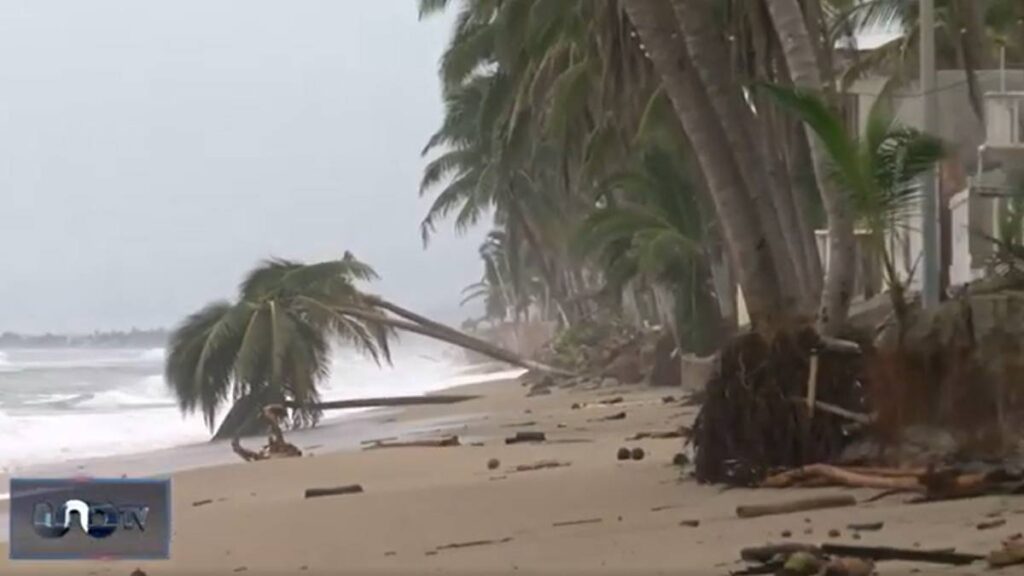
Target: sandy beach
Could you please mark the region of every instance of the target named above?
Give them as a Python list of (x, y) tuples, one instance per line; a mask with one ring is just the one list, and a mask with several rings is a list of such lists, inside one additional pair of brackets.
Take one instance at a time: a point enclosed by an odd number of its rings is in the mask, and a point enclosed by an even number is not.
[[(903, 504), (901, 495), (846, 508), (745, 519), (736, 518), (736, 505), (778, 501), (812, 494), (851, 493), (864, 500), (875, 492), (863, 490), (740, 490), (698, 484), (671, 460), (682, 448), (681, 439), (625, 440), (638, 432), (668, 430), (692, 420), (697, 409), (662, 400), (674, 390), (637, 387), (553, 390), (551, 394), (530, 397), (518, 381), (506, 380), (462, 387), (454, 391), (481, 396), (458, 405), (417, 407), (375, 415), (358, 425), (323, 427), (316, 434), (346, 434), (347, 449), (328, 453), (302, 439), (306, 457), (251, 463), (236, 462), (226, 446), (212, 444), (226, 463), (173, 473), (173, 534), (171, 560), (144, 562), (10, 562), (1, 551), (0, 574), (127, 574), (140, 567), (147, 575), (216, 574), (456, 573), (461, 574), (724, 574), (743, 568), (739, 548), (773, 542), (834, 542), (947, 549), (984, 554), (1006, 536), (1024, 530), (1024, 501), (995, 497), (920, 505)], [(406, 439), (435, 438), (458, 433), (463, 445), (454, 447), (359, 449), (360, 442), (394, 435)], [(878, 574), (936, 573), (967, 574), (983, 571), (982, 563), (968, 568), (889, 562), (880, 564)], [(363, 493), (304, 499), (305, 489), (360, 483)], [(526, 430), (544, 431), (547, 442), (506, 444), (504, 438)], [(618, 461), (615, 452), (621, 447), (644, 449), (643, 460)], [(848, 523), (884, 522), (883, 529), (854, 536)], [(976, 524), (999, 512), (1007, 523), (992, 530), (977, 530)], [(516, 467), (554, 460), (566, 466), (516, 472)], [(117, 469), (116, 458), (104, 466), (109, 474)], [(496, 470), (487, 469), (491, 458), (501, 461)], [(621, 397), (614, 405), (599, 402)]]

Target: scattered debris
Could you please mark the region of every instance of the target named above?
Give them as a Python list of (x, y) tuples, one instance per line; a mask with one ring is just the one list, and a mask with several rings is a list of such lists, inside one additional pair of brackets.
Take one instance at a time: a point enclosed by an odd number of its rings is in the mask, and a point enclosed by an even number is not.
[(874, 573), (875, 565), (870, 559), (852, 558), (835, 558), (828, 562), (825, 567), (825, 574), (832, 576), (870, 576)]
[(679, 525), (686, 527), (699, 527), (700, 521), (696, 519), (688, 519), (680, 521)]
[(514, 436), (505, 439), (505, 444), (512, 444), (528, 442), (543, 442), (547, 439), (545, 433), (534, 431), (519, 431)]
[(588, 419), (588, 422), (597, 422), (606, 421), (621, 420), (626, 418), (626, 412), (620, 412), (615, 414), (598, 418)]
[(986, 530), (994, 528), (1000, 527), (1006, 524), (1006, 519), (993, 519), (995, 520), (985, 521), (977, 524), (976, 528), (979, 530)]
[(528, 427), (537, 425), (537, 421), (524, 421), (526, 422), (511, 423), (503, 425), (502, 424), (502, 428), (507, 428)]
[(358, 484), (352, 484), (354, 485), (349, 485), (327, 488), (311, 488), (306, 490), (304, 496), (306, 499), (318, 497), (350, 494), (363, 493), (363, 488)]
[(364, 447), (364, 450), (391, 448), (439, 447), (449, 447), (460, 446), (461, 444), (458, 436), (446, 436), (440, 439), (436, 439), (409, 441), (380, 442)]
[(635, 441), (645, 439), (665, 439), (680, 438), (684, 436), (683, 432), (680, 430), (673, 430), (669, 431), (638, 432), (625, 440), (629, 441)]
[(820, 555), (804, 551), (799, 551), (789, 555), (783, 566), (783, 572), (787, 574), (792, 574), (796, 576), (811, 576), (817, 574), (825, 563)]
[(434, 551), (435, 553), (441, 551), (446, 550), (472, 547), (505, 543), (513, 540), (513, 537), (506, 537), (499, 540), (490, 539), (486, 540), (479, 540), (453, 543), (437, 546)]
[(192, 506), (194, 507), (198, 507), (203, 506), (209, 504), (210, 504), (214, 501), (211, 499), (202, 499), (204, 500), (200, 500), (192, 502)]
[(492, 458), (488, 460), (487, 465), (487, 469), (492, 470), (496, 469), (500, 466), (500, 462), (501, 461), (496, 458)]
[(992, 467), (982, 470), (953, 467), (896, 469), (890, 468), (843, 467), (824, 464), (811, 464), (766, 477), (760, 486), (777, 488), (793, 486), (826, 486), (833, 485), (884, 489), (884, 494), (873, 496), (872, 501), (893, 492), (914, 492), (922, 495), (921, 501), (932, 501), (992, 494), (1018, 493), (1024, 486), (1024, 476), (1021, 472), (1000, 467)]
[(244, 448), (241, 444), (240, 437), (236, 435), (231, 442), (231, 446), (234, 452), (247, 462), (288, 457), (301, 457), (303, 453), (298, 447), (285, 441), (280, 422), (287, 417), (287, 411), (283, 406), (274, 404), (263, 407), (262, 416), (270, 430), (267, 443), (257, 452)]
[(632, 459), (636, 461), (642, 460), (645, 456), (645, 453), (643, 449), (639, 447), (634, 447), (630, 454)]
[(839, 530), (837, 529), (830, 529), (828, 532), (828, 536), (831, 538), (838, 538), (841, 534)]
[(588, 518), (590, 519), (585, 519), (569, 521), (556, 522), (551, 525), (554, 527), (560, 527), (576, 525), (598, 523), (603, 522), (603, 518)]
[(398, 552), (394, 551), (386, 551), (384, 555), (385, 557), (396, 556)]
[(522, 472), (570, 466), (571, 462), (552, 460), (545, 460), (532, 464), (517, 465), (513, 471), (516, 472)]
[(893, 560), (922, 562), (955, 565), (965, 565), (986, 558), (977, 554), (958, 553), (953, 550), (924, 550), (882, 547), (857, 546), (841, 544), (822, 544), (821, 549), (824, 553), (832, 555), (869, 559), (874, 561)]
[(737, 517), (749, 518), (768, 515), (781, 514), (811, 510), (838, 507), (851, 506), (856, 504), (856, 499), (850, 495), (830, 495), (811, 497), (770, 504), (738, 506), (736, 510)]
[(670, 396), (666, 396), (662, 397), (661, 401), (666, 404), (668, 404), (676, 402), (676, 398), (674, 396), (668, 395)]
[(579, 403), (573, 403), (570, 408), (572, 410), (578, 410), (582, 408), (582, 405)]
[(617, 396), (612, 398), (600, 400), (597, 401), (598, 404), (607, 405), (612, 405), (622, 403), (624, 399), (622, 396)]
[(672, 464), (678, 466), (686, 466), (690, 462), (689, 458), (686, 454), (682, 453), (678, 453), (673, 456)]
[(631, 455), (631, 451), (626, 447), (620, 447), (617, 452), (617, 460), (626, 460), (630, 459)]
[(761, 546), (749, 547), (741, 549), (740, 554), (741, 558), (747, 562), (760, 563), (764, 564), (770, 562), (778, 556), (788, 556), (794, 553), (801, 552), (807, 552), (817, 554), (821, 553), (818, 547), (810, 544), (802, 543), (782, 543), (780, 544), (769, 544)]
[(789, 530), (783, 530), (780, 535), (781, 537), (785, 538), (789, 538), (792, 536), (792, 532)]
[(881, 530), (884, 526), (884, 522), (878, 521), (880, 522), (852, 523), (847, 525), (847, 529), (857, 532), (858, 531), (876, 531)]
[(1002, 541), (1000, 549), (990, 552), (987, 558), (988, 565), (993, 568), (999, 568), (1024, 563), (1024, 540), (1019, 533)]
[(129, 576), (147, 576), (147, 573), (139, 568), (137, 568), (131, 572)]

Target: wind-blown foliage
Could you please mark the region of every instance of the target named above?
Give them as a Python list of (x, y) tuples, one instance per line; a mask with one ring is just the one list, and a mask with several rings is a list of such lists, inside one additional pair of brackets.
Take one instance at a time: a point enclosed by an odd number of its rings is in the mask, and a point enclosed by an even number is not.
[(259, 399), (258, 406), (289, 401), (300, 406), (293, 412), (294, 424), (314, 424), (321, 414), (311, 406), (319, 400), (317, 384), (329, 374), (331, 342), (347, 342), (377, 361), (390, 361), (387, 326), (344, 314), (348, 308), (367, 309), (355, 282), (376, 278), (373, 270), (347, 253), (343, 259), (310, 265), (286, 260), (268, 260), (252, 271), (240, 285), (237, 301), (213, 303), (185, 319), (172, 333), (166, 365), (166, 377), (184, 413), (201, 411), (208, 426), (212, 428), (219, 410), (226, 402), (249, 398)]
[(685, 350), (707, 353), (716, 345), (720, 319), (709, 275), (706, 239), (694, 188), (678, 156), (665, 147), (650, 143), (641, 151), (634, 167), (606, 180), (603, 192), (608, 198), (618, 193), (620, 200), (593, 211), (582, 223), (576, 241), (576, 249), (583, 255), (598, 254), (603, 264), (608, 289), (619, 293), (633, 280), (644, 280), (670, 287), (675, 301), (673, 321), (679, 343)]
[(813, 94), (782, 87), (765, 85), (761, 88), (769, 93), (777, 102), (794, 113), (814, 131), (828, 150), (834, 168), (833, 178), (850, 197), (852, 206), (859, 220), (870, 232), (876, 249), (881, 256), (887, 286), (898, 318), (902, 321), (906, 311), (904, 299), (906, 279), (900, 275), (888, 241), (889, 237), (907, 225), (907, 217), (918, 199), (921, 175), (934, 167), (946, 155), (943, 143), (937, 138), (894, 122), (881, 104), (876, 104), (869, 116), (863, 137), (851, 134), (838, 114), (834, 113), (821, 98)]

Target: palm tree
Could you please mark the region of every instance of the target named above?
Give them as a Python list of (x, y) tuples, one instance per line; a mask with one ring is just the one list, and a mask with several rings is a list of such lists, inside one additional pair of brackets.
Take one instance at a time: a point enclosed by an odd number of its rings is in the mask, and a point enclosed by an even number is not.
[(240, 286), (237, 302), (215, 302), (186, 318), (171, 334), (165, 374), (183, 412), (201, 411), (208, 426), (213, 427), (219, 409), (230, 400), (240, 407), (236, 417), (229, 419), (231, 427), (249, 425), (240, 421), (266, 405), (292, 401), (301, 405), (293, 413), (293, 424), (314, 424), (320, 416), (317, 382), (328, 375), (331, 341), (347, 341), (377, 361), (389, 361), (388, 328), (382, 324), (337, 313), (338, 307), (365, 307), (354, 283), (376, 277), (372, 269), (347, 253), (343, 259), (308, 266), (285, 260), (271, 260), (251, 271)]
[[(971, 103), (978, 120), (983, 119), (982, 94), (974, 71), (981, 69), (993, 69), (998, 61), (998, 48), (1005, 48), (1009, 62), (1020, 62), (1024, 55), (1024, 6), (1017, 0), (937, 0), (935, 4), (936, 20), (937, 66), (941, 69), (963, 69)], [(832, 0), (825, 5), (830, 19), (830, 37), (855, 47), (857, 33), (867, 30), (891, 30), (899, 33), (893, 39), (854, 59), (843, 74), (845, 84), (869, 70), (887, 69), (889, 74), (895, 74), (917, 59), (919, 24), (917, 0)]]
[(616, 191), (622, 192), (622, 202), (610, 203), (590, 214), (581, 226), (576, 247), (584, 254), (598, 253), (605, 264), (607, 289), (619, 293), (633, 280), (644, 277), (656, 286), (668, 286), (674, 309), (662, 311), (680, 348), (703, 355), (713, 350), (717, 344), (722, 322), (711, 284), (704, 228), (695, 190), (677, 157), (663, 147), (652, 145), (642, 152), (635, 168), (610, 178), (606, 185), (606, 194)]
[[(853, 218), (846, 196), (837, 189), (829, 177), (826, 151), (809, 127), (805, 127), (816, 181), (828, 218), (829, 234), (828, 238), (829, 262), (819, 316), (819, 326), (824, 334), (835, 335), (845, 323), (853, 293), (855, 274), (855, 242)], [(794, 85), (812, 93), (831, 93), (831, 87), (821, 76), (822, 64), (817, 57), (820, 52), (809, 33), (800, 3), (796, 0), (771, 0), (766, 6), (779, 36), (788, 69)]]
[(373, 269), (346, 253), (342, 259), (309, 265), (287, 260), (269, 260), (250, 272), (240, 286), (236, 302), (215, 302), (186, 318), (172, 333), (165, 368), (165, 376), (184, 413), (201, 411), (208, 426), (213, 428), (219, 410), (230, 401), (234, 405), (215, 435), (215, 439), (252, 431), (256, 416), (265, 405), (282, 404), (293, 408), (292, 425), (314, 425), (321, 414), (318, 383), (329, 374), (332, 343), (349, 344), (378, 363), (390, 361), (389, 339), (394, 330), (403, 330), (443, 341), (513, 364), (540, 371), (564, 373), (463, 333), (357, 288), (357, 283), (377, 278)]
[(790, 321), (795, 315), (797, 302), (792, 293), (786, 293), (769, 241), (746, 186), (739, 175), (738, 164), (708, 93), (689, 53), (671, 5), (667, 0), (625, 0), (624, 7), (655, 69), (661, 76), (665, 91), (693, 148), (708, 188), (745, 297), (752, 323), (756, 328), (771, 330)]
[(871, 111), (862, 138), (851, 132), (840, 115), (836, 114), (817, 93), (766, 85), (761, 88), (768, 92), (775, 100), (798, 116), (817, 136), (828, 153), (833, 181), (849, 198), (852, 210), (861, 224), (869, 230), (876, 249), (883, 259), (883, 269), (897, 319), (902, 323), (908, 310), (904, 298), (905, 287), (888, 246), (888, 235), (906, 226), (906, 220), (918, 197), (921, 174), (933, 168), (946, 155), (943, 143), (938, 138), (894, 122), (881, 102), (877, 103)]

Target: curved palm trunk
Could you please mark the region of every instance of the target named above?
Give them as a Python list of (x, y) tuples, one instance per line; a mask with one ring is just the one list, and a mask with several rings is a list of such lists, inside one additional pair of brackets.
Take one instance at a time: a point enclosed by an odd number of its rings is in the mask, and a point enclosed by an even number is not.
[(799, 294), (801, 302), (809, 298), (804, 259), (791, 199), (779, 174), (773, 170), (762, 144), (762, 130), (744, 99), (742, 90), (732, 77), (729, 50), (719, 32), (710, 3), (706, 0), (672, 0), (693, 66), (706, 88), (708, 96), (721, 124), (748, 193), (754, 202), (774, 259), (784, 291), (789, 294)]
[(690, 141), (707, 183), (742, 287), (752, 322), (756, 327), (771, 329), (792, 318), (794, 303), (791, 295), (783, 295), (778, 270), (754, 206), (742, 183), (734, 157), (703, 85), (690, 61), (685, 42), (681, 39), (672, 6), (665, 0), (625, 0), (624, 7), (657, 71), (662, 77), (666, 91)]
[[(829, 230), (829, 262), (818, 321), (820, 330), (827, 335), (834, 335), (841, 330), (846, 321), (853, 292), (855, 275), (855, 244), (853, 215), (845, 196), (830, 179), (827, 152), (821, 142), (809, 127), (805, 126), (805, 134), (807, 138), (817, 183), (828, 218)], [(824, 89), (814, 45), (808, 33), (803, 14), (797, 0), (773, 0), (766, 3), (776, 31), (783, 47), (783, 53), (793, 82), (799, 88), (817, 93)]]
[(524, 357), (486, 341), (469, 335), (394, 304), (378, 297), (367, 297), (368, 303), (375, 307), (393, 314), (406, 320), (399, 320), (380, 314), (365, 310), (353, 308), (338, 308), (339, 313), (371, 322), (377, 323), (397, 329), (415, 333), (448, 343), (466, 349), (474, 351), (494, 359), (532, 370), (553, 374), (570, 376), (575, 374)]

